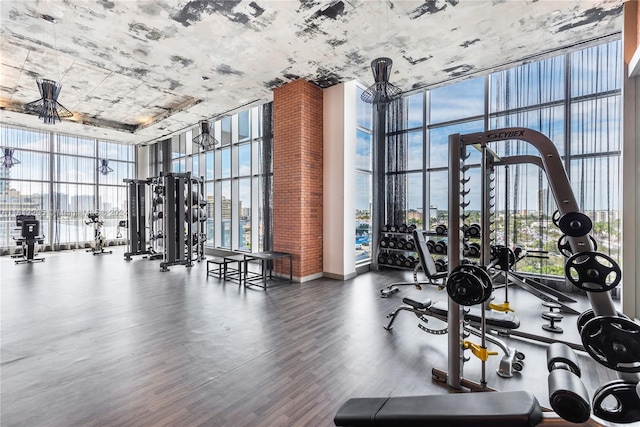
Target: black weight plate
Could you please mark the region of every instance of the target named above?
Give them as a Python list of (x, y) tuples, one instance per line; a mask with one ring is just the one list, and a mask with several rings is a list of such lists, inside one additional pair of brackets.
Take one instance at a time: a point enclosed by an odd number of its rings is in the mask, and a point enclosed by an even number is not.
[[(584, 326), (587, 322), (595, 317), (593, 309), (589, 309), (580, 314), (577, 320), (577, 329), (579, 333), (581, 332)], [(617, 312), (618, 317), (628, 318), (627, 316), (620, 312)]]
[(488, 275), (482, 268), (472, 265), (464, 265), (456, 266), (447, 279), (446, 285), (448, 294), (454, 302), (464, 306), (469, 306), (484, 303), (491, 295), (492, 290), (491, 281)]
[[(565, 274), (568, 280), (575, 286), (588, 292), (605, 292), (615, 288), (619, 283), (621, 279), (621, 271), (617, 263), (610, 256), (597, 252), (587, 251), (575, 254), (568, 258), (565, 265)], [(594, 286), (586, 286), (590, 284)]]
[(592, 221), (588, 216), (580, 212), (570, 212), (561, 216), (558, 222), (558, 226), (564, 234), (574, 237), (587, 235), (592, 230)]
[(614, 380), (599, 388), (594, 395), (593, 402), (593, 407), (594, 415), (604, 420), (619, 424), (628, 424), (640, 421), (640, 398), (636, 389), (640, 385), (622, 380)]
[(628, 372), (633, 373), (640, 372), (640, 325), (626, 318), (609, 316), (597, 316), (585, 323), (580, 334), (585, 349), (596, 361), (609, 368), (621, 372)]
[[(568, 240), (567, 235), (562, 235), (558, 241), (557, 244), (558, 249), (562, 255), (568, 258), (572, 256), (573, 254)], [(591, 242), (593, 247), (593, 251), (597, 251), (598, 248), (597, 243), (593, 237), (589, 234), (589, 238)]]
[(479, 224), (475, 223), (470, 225), (467, 231), (468, 236), (472, 238), (476, 238), (480, 237), (481, 232), (481, 228)]

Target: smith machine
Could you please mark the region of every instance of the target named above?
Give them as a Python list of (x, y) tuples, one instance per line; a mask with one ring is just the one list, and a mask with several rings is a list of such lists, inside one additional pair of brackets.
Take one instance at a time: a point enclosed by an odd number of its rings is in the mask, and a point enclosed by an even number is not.
[[(124, 180), (128, 185), (128, 250), (125, 254), (125, 258), (128, 262), (134, 255), (144, 255), (151, 259), (161, 259), (161, 272), (169, 271), (168, 267), (172, 265), (184, 265), (191, 268), (193, 261), (205, 260), (204, 247), (206, 239), (205, 227), (207, 216), (205, 208), (207, 203), (204, 197), (204, 179), (193, 177), (188, 173), (169, 173), (144, 180)], [(147, 226), (147, 211), (150, 211)]]
[[(577, 324), (584, 350), (600, 364), (617, 372), (618, 378), (599, 387), (590, 403), (589, 395), (580, 377), (580, 370), (573, 348), (557, 341), (547, 347), (547, 358), (549, 399), (553, 412), (543, 411), (536, 398), (529, 392), (470, 393), (411, 397), (350, 399), (339, 409), (334, 420), (337, 426), (392, 426), (415, 425), (450, 426), (570, 426), (574, 425), (601, 426), (592, 416), (611, 423), (628, 424), (640, 422), (640, 325), (615, 310), (610, 291), (620, 283), (621, 271), (615, 261), (606, 255), (595, 251), (595, 242), (589, 234), (593, 223), (579, 208), (557, 150), (547, 137), (534, 130), (522, 128), (507, 128), (478, 133), (449, 135), (448, 263), (447, 292), (449, 296), (447, 317), (448, 345), (448, 371), (432, 368), (432, 378), (455, 389), (477, 391), (494, 391), (486, 386), (485, 375), (486, 357), (482, 358), (482, 381), (478, 383), (463, 377), (464, 350), (468, 348), (466, 339), (463, 307), (478, 304), (482, 310), (480, 354), (486, 354), (485, 304), (492, 295), (492, 282), (486, 271), (491, 259), (490, 216), (483, 213), (481, 228), (481, 257), (478, 265), (463, 263), (463, 227), (460, 220), (464, 212), (467, 179), (465, 161), (468, 147), (474, 146), (482, 153), (481, 168), (482, 210), (487, 213), (492, 209), (493, 169), (496, 165), (535, 164), (545, 173), (558, 208), (553, 221), (566, 236), (564, 246), (568, 256), (565, 266), (566, 280), (586, 292), (592, 308), (579, 317)], [(500, 143), (511, 140), (520, 140), (528, 143), (538, 150), (540, 156), (528, 155), (499, 157), (488, 147), (488, 143)]]

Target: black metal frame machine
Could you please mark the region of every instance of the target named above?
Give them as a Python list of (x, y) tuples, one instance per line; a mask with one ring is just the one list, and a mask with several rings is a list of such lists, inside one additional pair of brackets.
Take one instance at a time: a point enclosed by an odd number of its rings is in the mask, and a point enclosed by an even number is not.
[[(189, 171), (185, 173), (163, 173), (159, 176), (142, 180), (127, 180), (129, 193), (128, 250), (124, 255), (127, 262), (133, 255), (145, 255), (152, 259), (162, 259), (160, 270), (165, 273), (170, 265), (184, 265), (191, 268), (193, 261), (204, 260), (204, 244), (206, 240), (205, 226), (207, 218), (203, 179), (192, 177)], [(146, 211), (149, 211), (149, 220), (147, 224)]]
[(37, 258), (36, 244), (43, 244), (45, 236), (40, 234), (40, 221), (35, 218), (35, 215), (16, 215), (16, 226), (21, 228), (21, 237), (13, 237), (17, 245), (22, 247), (21, 259), (15, 261), (16, 264), (39, 262), (42, 262), (46, 259), (41, 257)]

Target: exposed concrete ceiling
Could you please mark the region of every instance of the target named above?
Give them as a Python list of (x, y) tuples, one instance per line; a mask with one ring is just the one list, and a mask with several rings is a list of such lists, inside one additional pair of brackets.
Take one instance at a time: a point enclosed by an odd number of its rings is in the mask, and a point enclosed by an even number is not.
[(474, 0), (336, 0), (332, 1), (214, 0), (173, 1), (167, 0), (2, 0), (0, 7), (0, 123), (52, 130), (33, 115), (24, 114), (23, 105), (40, 97), (35, 80), (38, 76), (60, 82), (63, 87), (58, 101), (75, 115), (54, 126), (56, 131), (136, 144), (153, 142), (239, 107), (271, 100), (273, 88), (301, 77), (323, 87), (354, 79), (371, 84), (370, 60), (384, 55), (394, 60), (391, 82), (407, 91), (483, 72), (577, 44), (619, 33), (622, 25), (622, 1)]

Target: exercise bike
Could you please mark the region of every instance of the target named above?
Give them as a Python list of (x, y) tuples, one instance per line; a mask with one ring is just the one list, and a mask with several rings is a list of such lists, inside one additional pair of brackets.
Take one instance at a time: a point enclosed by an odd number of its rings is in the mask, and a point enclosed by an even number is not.
[(99, 213), (89, 213), (87, 215), (90, 221), (85, 221), (85, 224), (93, 226), (94, 232), (94, 246), (86, 252), (92, 252), (93, 255), (111, 254), (113, 252), (111, 250), (107, 251), (104, 250), (105, 240), (101, 230), (104, 223), (103, 221), (99, 219)]

